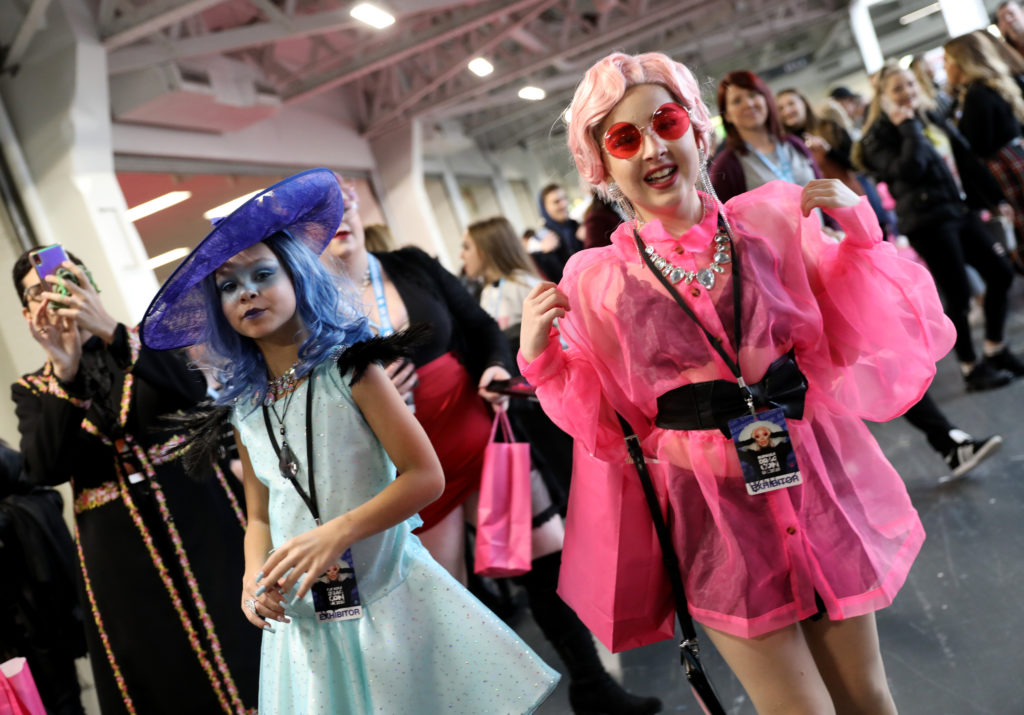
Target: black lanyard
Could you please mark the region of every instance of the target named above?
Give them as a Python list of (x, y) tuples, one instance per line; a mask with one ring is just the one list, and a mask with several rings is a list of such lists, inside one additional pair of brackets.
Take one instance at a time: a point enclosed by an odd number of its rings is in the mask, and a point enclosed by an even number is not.
[[(308, 492), (299, 484), (295, 474), (282, 469), (282, 474), (293, 486), (309, 510), (317, 525), (321, 524), (318, 507), (316, 501), (316, 487), (314, 477), (313, 450), (312, 444), (313, 438), (312, 421), (313, 375), (310, 374), (307, 381), (306, 412), (306, 442), (307, 456)], [(267, 407), (265, 403), (262, 408), (267, 432), (275, 452), (280, 462), (281, 452), (272, 427)]]
[[(643, 240), (634, 225), (633, 231), (639, 255), (647, 266), (664, 286), (672, 297), (688, 316), (702, 331), (711, 345), (725, 362), (736, 378), (744, 399), (750, 410), (751, 414), (755, 414), (753, 397), (742, 375), (738, 363), (742, 332), (741, 307), (741, 285), (739, 265), (737, 261), (734, 243), (731, 234), (729, 243), (733, 278), (733, 326), (734, 348), (738, 354), (735, 362), (722, 347), (720, 338), (710, 333), (660, 270), (654, 265), (653, 260), (646, 252)], [(718, 217), (718, 229), (730, 234), (720, 211)]]

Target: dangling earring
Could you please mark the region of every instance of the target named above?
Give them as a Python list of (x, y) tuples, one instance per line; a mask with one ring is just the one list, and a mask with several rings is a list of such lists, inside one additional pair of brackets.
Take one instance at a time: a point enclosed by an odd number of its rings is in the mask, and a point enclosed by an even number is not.
[(624, 194), (619, 186), (614, 182), (610, 182), (607, 186), (607, 193), (610, 200), (614, 201), (627, 221), (636, 221), (637, 218), (635, 210), (631, 202)]
[(707, 170), (708, 159), (702, 147), (698, 146), (699, 178), (701, 187), (705, 194), (712, 198), (713, 202), (718, 208), (720, 214), (731, 238), (733, 234), (732, 228), (724, 210), (724, 206), (718, 197)]

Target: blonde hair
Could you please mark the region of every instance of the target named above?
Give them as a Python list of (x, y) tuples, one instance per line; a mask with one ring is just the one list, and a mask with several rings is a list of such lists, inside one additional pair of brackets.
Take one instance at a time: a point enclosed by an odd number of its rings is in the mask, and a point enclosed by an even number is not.
[(946, 53), (959, 68), (968, 82), (979, 82), (992, 89), (1011, 106), (1014, 116), (1020, 121), (1024, 122), (1024, 99), (1020, 89), (1012, 77), (1010, 68), (975, 32), (954, 38), (946, 43), (944, 47)]
[[(904, 69), (896, 60), (887, 60), (873, 78), (872, 83), (875, 89), (875, 93), (867, 109), (865, 121), (862, 131), (862, 135), (866, 135), (873, 124), (882, 114), (881, 102), (885, 94), (885, 86), (887, 81), (898, 73), (907, 73), (920, 88), (920, 84), (915, 73), (908, 69)], [(920, 104), (916, 114), (920, 116), (924, 110), (930, 110), (934, 108), (934, 103), (928, 95), (922, 91)]]
[(506, 217), (499, 216), (475, 222), (468, 227), (467, 232), (480, 254), (484, 270), (492, 268), (505, 278), (511, 278), (516, 271), (522, 271), (533, 276), (537, 276), (537, 272), (518, 235)]
[(366, 250), (374, 253), (389, 252), (396, 249), (395, 242), (389, 228), (385, 225), (381, 224), (372, 224), (364, 227), (364, 235)]
[(633, 56), (614, 52), (598, 62), (587, 71), (577, 88), (570, 106), (571, 116), (568, 129), (568, 144), (579, 173), (585, 181), (605, 192), (607, 187), (607, 172), (594, 131), (633, 86), (644, 84), (660, 85), (688, 110), (697, 146), (709, 156), (713, 148), (711, 119), (708, 110), (701, 99), (698, 84), (689, 69), (661, 53), (647, 53)]

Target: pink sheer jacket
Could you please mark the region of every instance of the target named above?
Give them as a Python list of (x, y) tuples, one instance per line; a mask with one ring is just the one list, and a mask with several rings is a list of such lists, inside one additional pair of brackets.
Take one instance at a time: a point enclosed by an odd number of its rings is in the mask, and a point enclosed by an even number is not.
[[(636, 479), (614, 411), (620, 412), (637, 431), (677, 549), (692, 617), (708, 626), (743, 637), (758, 636), (815, 614), (817, 592), (832, 619), (852, 618), (887, 606), (901, 587), (924, 540), (923, 528), (902, 481), (862, 422), (893, 420), (921, 398), (935, 374), (935, 362), (951, 349), (955, 331), (942, 310), (932, 278), (922, 266), (902, 258), (882, 238), (878, 223), (865, 198), (856, 207), (828, 210), (847, 235), (840, 243), (822, 233), (817, 216), (801, 217), (801, 187), (777, 181), (731, 199), (724, 207), (733, 227), (742, 283), (742, 343), (738, 349), (740, 369), (747, 383), (759, 382), (771, 362), (792, 349), (809, 384), (803, 419), (788, 422), (804, 484), (753, 496), (747, 494), (734, 444), (718, 430), (676, 431), (655, 427), (656, 397), (687, 383), (736, 378), (699, 329), (672, 300), (639, 258), (630, 223), (618, 226), (610, 246), (581, 251), (570, 259), (559, 287), (569, 297), (570, 311), (558, 323), (567, 351), (553, 338), (544, 352), (529, 364), (519, 355), (521, 372), (535, 386), (544, 411), (589, 454), (618, 468), (574, 473), (573, 478)], [(711, 207), (702, 222), (677, 239), (655, 219), (639, 231), (645, 242), (685, 271), (709, 265), (718, 212)], [(680, 282), (676, 289), (734, 360), (731, 270), (710, 291)], [(593, 563), (616, 563), (616, 555), (587, 552)]]

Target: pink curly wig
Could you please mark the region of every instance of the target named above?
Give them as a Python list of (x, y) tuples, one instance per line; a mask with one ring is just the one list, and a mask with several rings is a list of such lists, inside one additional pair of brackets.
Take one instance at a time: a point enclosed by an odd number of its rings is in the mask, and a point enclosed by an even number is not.
[(641, 84), (660, 84), (688, 110), (697, 145), (707, 156), (711, 153), (712, 130), (708, 109), (701, 99), (697, 82), (688, 68), (661, 53), (648, 53), (632, 56), (621, 53), (612, 53), (590, 68), (577, 88), (570, 106), (571, 116), (568, 131), (568, 144), (580, 175), (590, 184), (605, 191), (607, 184), (607, 175), (600, 148), (594, 134), (597, 127), (622, 99), (629, 88)]

